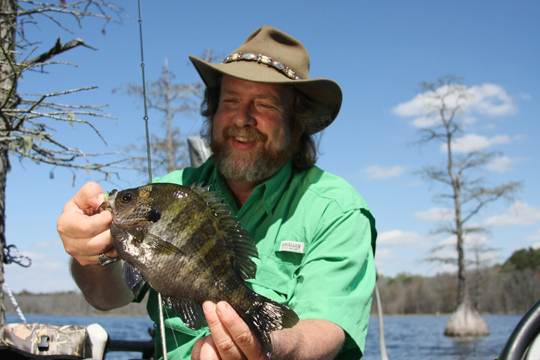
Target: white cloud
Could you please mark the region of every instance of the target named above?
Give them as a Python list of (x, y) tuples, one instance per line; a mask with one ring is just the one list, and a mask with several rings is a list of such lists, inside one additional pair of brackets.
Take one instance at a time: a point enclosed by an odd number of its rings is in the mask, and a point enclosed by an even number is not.
[(528, 204), (518, 200), (513, 203), (507, 210), (505, 214), (500, 215), (496, 215), (485, 220), (483, 225), (490, 226), (503, 226), (516, 225), (520, 226), (527, 225), (531, 225), (536, 223), (540, 221), (540, 208), (529, 205)]
[(426, 128), (438, 125), (440, 121), (437, 117), (429, 115), (428, 115), (416, 118), (409, 123), (412, 126), (418, 128)]
[(39, 248), (43, 248), (60, 247), (62, 246), (62, 241), (60, 240), (56, 240), (52, 241), (39, 241), (34, 243), (35, 246)]
[[(479, 151), (485, 149), (494, 145), (503, 144), (509, 143), (511, 140), (509, 136), (505, 135), (497, 135), (493, 137), (489, 138), (480, 135), (474, 134), (468, 134), (464, 136), (457, 138), (452, 141), (452, 151), (460, 153), (466, 153), (474, 151)], [(442, 144), (440, 148), (441, 152), (446, 152), (447, 150), (446, 144)]]
[(33, 260), (39, 260), (46, 259), (47, 257), (47, 255), (43, 253), (25, 252), (23, 252), (22, 255), (27, 257)]
[(477, 120), (471, 114), (477, 113), (477, 114), (493, 116), (504, 116), (514, 114), (517, 110), (512, 99), (501, 86), (493, 84), (485, 84), (481, 85), (476, 85), (469, 88), (461, 85), (451, 86), (443, 86), (435, 90), (435, 94), (428, 92), (419, 94), (409, 101), (399, 104), (393, 108), (393, 113), (398, 116), (405, 117), (416, 117), (410, 124), (415, 127), (429, 127), (441, 123), (435, 111), (440, 105), (440, 97), (444, 97), (447, 108), (452, 108), (456, 106), (460, 106), (463, 114), (467, 115), (468, 119), (463, 119), (464, 123)]
[(480, 86), (474, 86), (469, 89), (473, 96), (470, 100), (469, 106), (471, 111), (475, 111), (481, 114), (484, 114), (492, 116), (502, 116), (514, 114), (516, 110), (512, 99), (501, 86), (493, 84), (484, 84)]
[[(464, 236), (464, 246), (471, 247), (485, 245), (489, 243), (489, 240), (487, 236), (479, 234), (469, 234)], [(441, 240), (438, 244), (438, 246), (445, 247), (449, 247), (453, 249), (456, 246), (457, 238), (454, 234)], [(454, 251), (456, 250), (451, 250)]]
[(378, 245), (416, 245), (422, 247), (428, 245), (426, 237), (414, 232), (405, 232), (401, 230), (390, 230), (392, 231), (383, 232), (378, 235), (377, 242)]
[[(475, 255), (474, 248), (478, 248), (480, 257), (482, 261), (490, 261), (499, 258), (499, 252), (495, 250), (489, 249), (485, 246), (490, 242), (487, 236), (478, 234), (471, 234), (464, 237), (465, 257), (470, 261), (475, 261)], [(457, 236), (450, 236), (441, 240), (438, 244), (439, 249), (434, 253), (437, 257), (453, 259), (457, 259), (457, 252), (456, 250)]]
[[(418, 128), (426, 128), (435, 126), (440, 124), (440, 119), (437, 115), (439, 114), (426, 114), (416, 118), (409, 123), (412, 126)], [(464, 116), (461, 122), (465, 127), (469, 127), (479, 120), (473, 116)]]
[(469, 102), (469, 100), (459, 96), (458, 93), (462, 91), (467, 96), (471, 97), (472, 95), (468, 89), (464, 86), (447, 86), (445, 85), (435, 90), (435, 93), (427, 92), (416, 95), (412, 100), (398, 105), (393, 109), (393, 113), (399, 116), (405, 117), (420, 116), (425, 116), (433, 113), (440, 105), (440, 97), (445, 97), (446, 104), (451, 105), (458, 105), (463, 106)]
[(377, 165), (375, 165), (362, 170), (362, 174), (370, 179), (379, 179), (395, 177), (400, 176), (406, 169), (406, 167), (400, 166), (396, 166), (384, 168)]
[(490, 170), (502, 173), (505, 172), (512, 170), (512, 165), (522, 160), (519, 158), (511, 158), (506, 156), (502, 156), (494, 159), (487, 164), (487, 168)]
[(78, 289), (70, 274), (69, 267), (69, 256), (62, 249), (62, 252), (52, 256), (34, 253), (25, 255), (30, 255), (32, 260), (32, 265), (28, 268), (13, 265), (8, 267), (5, 274), (7, 282), (13, 292), (19, 292), (26, 289), (36, 293), (43, 292), (68, 291)]
[(540, 229), (538, 229), (533, 235), (527, 236), (524, 237), (525, 240), (531, 242), (536, 242), (540, 243)]
[(471, 126), (479, 120), (476, 117), (472, 116), (464, 116), (462, 120), (462, 123), (466, 126)]
[(383, 264), (387, 262), (395, 260), (398, 258), (397, 254), (393, 251), (389, 249), (381, 249), (377, 248), (376, 255), (375, 259), (377, 264)]
[(423, 220), (434, 221), (448, 221), (454, 219), (454, 213), (452, 210), (444, 208), (437, 208), (435, 207), (425, 211), (415, 212), (414, 216)]
[(438, 246), (445, 247), (454, 247), (456, 244), (457, 239), (456, 236), (450, 236), (446, 238), (445, 238), (439, 242)]

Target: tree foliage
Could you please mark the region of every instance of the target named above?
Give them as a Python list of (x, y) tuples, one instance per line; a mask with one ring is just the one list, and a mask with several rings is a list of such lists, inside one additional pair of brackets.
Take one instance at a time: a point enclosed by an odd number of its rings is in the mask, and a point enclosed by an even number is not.
[(540, 249), (528, 248), (530, 249), (523, 249), (515, 251), (506, 261), (501, 268), (505, 271), (522, 270), (528, 269), (538, 271), (540, 270)]

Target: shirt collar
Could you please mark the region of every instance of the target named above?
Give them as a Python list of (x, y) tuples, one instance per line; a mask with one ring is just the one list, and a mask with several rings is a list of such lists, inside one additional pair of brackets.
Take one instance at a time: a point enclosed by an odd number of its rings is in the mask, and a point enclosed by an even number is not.
[(292, 162), (288, 161), (281, 170), (269, 179), (262, 184), (257, 187), (263, 187), (262, 194), (263, 204), (267, 213), (270, 214), (273, 210), (282, 196), (285, 190), (289, 185), (292, 174)]
[[(256, 187), (242, 208), (242, 209), (250, 207), (254, 203), (262, 200), (262, 203), (267, 214), (270, 214), (273, 210), (282, 196), (290, 181), (293, 171), (292, 161), (289, 161), (274, 175), (269, 179)], [(239, 211), (236, 205), (236, 203), (222, 174), (218, 172), (217, 167), (215, 166), (213, 174), (213, 181), (215, 188), (229, 205), (233, 212), (238, 213)]]

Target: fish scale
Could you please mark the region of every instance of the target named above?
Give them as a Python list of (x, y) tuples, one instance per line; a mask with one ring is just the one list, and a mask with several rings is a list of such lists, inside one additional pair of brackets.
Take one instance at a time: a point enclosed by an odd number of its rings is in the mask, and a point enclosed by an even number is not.
[(127, 284), (136, 297), (145, 282), (162, 295), (164, 305), (172, 310), (190, 328), (196, 330), (207, 325), (202, 308), (202, 303), (207, 300), (215, 302), (227, 301), (245, 321), (268, 355), (273, 351), (269, 332), (294, 326), (299, 320), (295, 312), (289, 308), (256, 293), (247, 286), (244, 280), (255, 277), (256, 266), (251, 257), (258, 257), (256, 247), (249, 233), (243, 229), (216, 192), (209, 191), (209, 186), (195, 185), (189, 187), (168, 183), (157, 183), (120, 191), (113, 190), (106, 195), (100, 208), (112, 212), (111, 234), (115, 248), (124, 262), (123, 274)]

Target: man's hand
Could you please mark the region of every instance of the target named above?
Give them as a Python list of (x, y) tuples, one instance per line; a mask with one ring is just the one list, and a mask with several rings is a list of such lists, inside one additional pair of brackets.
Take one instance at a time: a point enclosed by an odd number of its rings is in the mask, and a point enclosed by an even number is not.
[(57, 223), (57, 229), (62, 240), (67, 253), (77, 260), (79, 264), (84, 266), (89, 265), (100, 264), (96, 255), (103, 253), (111, 258), (116, 258), (118, 255), (113, 246), (109, 230), (112, 219), (112, 215), (110, 211), (97, 212), (97, 208), (100, 204), (103, 198), (104, 191), (97, 183), (89, 182), (82, 187), (71, 200), (67, 202)]
[[(225, 302), (214, 303), (207, 301), (202, 305), (211, 334), (197, 341), (192, 350), (192, 360), (234, 360), (241, 359), (256, 360), (269, 359), (247, 325), (231, 306)], [(276, 331), (271, 334), (273, 349), (271, 359), (291, 359), (295, 360), (310, 359), (333, 359), (338, 353), (342, 346), (345, 339), (345, 332), (337, 325), (327, 320), (301, 320), (294, 328)]]
[(122, 277), (122, 262), (117, 262), (104, 267), (99, 264), (98, 255), (102, 253), (111, 258), (117, 258), (118, 254), (113, 245), (109, 229), (112, 221), (112, 215), (110, 211), (99, 212), (97, 208), (102, 202), (104, 191), (97, 183), (89, 182), (82, 187), (71, 200), (67, 202), (57, 223), (57, 228), (67, 253), (72, 256), (71, 269), (71, 274), (87, 300), (91, 305), (100, 310), (105, 311), (126, 305), (134, 298)]
[(203, 305), (203, 308), (209, 328), (212, 334), (204, 338), (198, 340), (195, 344), (192, 351), (192, 360), (205, 359), (205, 360), (218, 359), (228, 360), (239, 359), (250, 359), (248, 360), (268, 359), (263, 349), (247, 325), (243, 320), (229, 304), (225, 302), (219, 302), (217, 305), (207, 300)]

